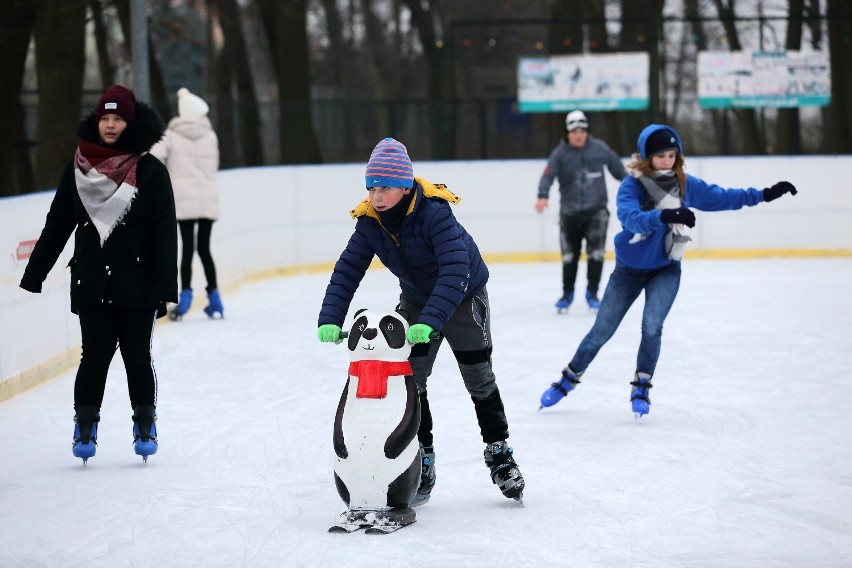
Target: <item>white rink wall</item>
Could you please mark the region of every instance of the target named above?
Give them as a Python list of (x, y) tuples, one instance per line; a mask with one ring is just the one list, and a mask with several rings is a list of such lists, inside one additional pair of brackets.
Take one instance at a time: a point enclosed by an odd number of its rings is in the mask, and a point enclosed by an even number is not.
[[(363, 185), (364, 163), (315, 166), (283, 166), (230, 170), (219, 172), (222, 218), (214, 226), (212, 246), (221, 288), (233, 288), (249, 277), (303, 270), (329, 270), (344, 247), (355, 223), (348, 213), (366, 194)], [(779, 180), (789, 180), (800, 189), (799, 195), (739, 212), (698, 213), (689, 254), (724, 255), (852, 254), (852, 190), (848, 181), (852, 167), (852, 156), (845, 156), (687, 158), (687, 172), (724, 187), (765, 187)], [(53, 192), (44, 192), (20, 197), (0, 199), (0, 243), (3, 253), (0, 263), (0, 401), (68, 367), (78, 359), (80, 341), (77, 319), (69, 310), (69, 272), (65, 268), (71, 255), (72, 238), (44, 285), (42, 295), (29, 294), (17, 287), (26, 264), (27, 243), (39, 237)], [(488, 260), (558, 260), (558, 186), (551, 188), (551, 208), (541, 216), (534, 211), (538, 181), (546, 161), (534, 160), (442, 162), (414, 162), (416, 176), (446, 185), (463, 199), (454, 209), (456, 216), (476, 240)], [(618, 182), (607, 175), (612, 212), (608, 250), (619, 228), (614, 205)], [(203, 272), (196, 258), (193, 287), (203, 290)]]

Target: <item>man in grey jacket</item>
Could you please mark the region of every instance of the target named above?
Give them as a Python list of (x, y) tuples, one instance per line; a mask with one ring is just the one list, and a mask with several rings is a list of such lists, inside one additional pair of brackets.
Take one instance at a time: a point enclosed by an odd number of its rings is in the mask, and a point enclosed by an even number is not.
[(626, 171), (618, 155), (604, 142), (590, 135), (588, 117), (580, 110), (574, 110), (566, 116), (565, 137), (551, 153), (539, 184), (536, 211), (542, 213), (548, 206), (549, 192), (554, 179), (558, 179), (560, 192), (560, 239), (563, 268), (563, 295), (555, 304), (560, 313), (568, 309), (574, 298), (574, 288), (582, 242), (586, 240), (586, 254), (588, 259), (586, 300), (590, 308), (598, 309), (600, 302), (597, 295), (602, 273), (609, 214), (607, 207), (608, 199), (604, 175), (604, 165), (614, 178), (620, 181), (627, 175)]

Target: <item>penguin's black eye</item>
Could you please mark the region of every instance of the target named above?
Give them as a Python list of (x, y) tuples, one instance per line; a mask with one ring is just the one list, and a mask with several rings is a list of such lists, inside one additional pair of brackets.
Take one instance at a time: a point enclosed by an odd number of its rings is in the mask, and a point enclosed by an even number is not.
[(354, 323), (351, 331), (348, 337), (348, 347), (351, 351), (356, 349), (364, 331), (368, 326), (368, 319), (365, 315), (357, 319)]
[(382, 318), (379, 326), (389, 347), (393, 349), (399, 349), (405, 345), (405, 339), (404, 326), (400, 325), (397, 319), (392, 316), (386, 316)]

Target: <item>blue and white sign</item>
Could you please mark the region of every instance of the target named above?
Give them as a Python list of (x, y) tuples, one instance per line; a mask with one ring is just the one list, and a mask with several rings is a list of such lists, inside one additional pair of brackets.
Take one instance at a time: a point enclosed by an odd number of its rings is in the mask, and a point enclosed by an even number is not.
[(518, 99), (520, 112), (544, 112), (567, 111), (579, 108), (588, 111), (619, 110), (643, 110), (648, 108), (649, 102), (648, 78), (649, 74), (649, 60), (646, 52), (631, 53), (561, 55), (548, 57), (520, 58), (518, 66)]
[(831, 95), (830, 69), (827, 52), (818, 51), (805, 53), (796, 51), (778, 52), (699, 52), (698, 57), (698, 92), (700, 105), (705, 108), (755, 108), (768, 107), (783, 108), (807, 106), (824, 106), (830, 103)]

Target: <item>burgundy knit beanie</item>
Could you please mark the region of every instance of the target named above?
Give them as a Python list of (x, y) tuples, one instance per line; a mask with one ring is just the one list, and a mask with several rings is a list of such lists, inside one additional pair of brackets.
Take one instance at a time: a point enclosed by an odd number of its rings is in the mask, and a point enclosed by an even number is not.
[(132, 122), (135, 117), (136, 100), (133, 91), (125, 87), (118, 85), (114, 85), (107, 88), (101, 96), (95, 109), (96, 118), (100, 120), (102, 116), (109, 113), (113, 113), (119, 115), (128, 123)]

